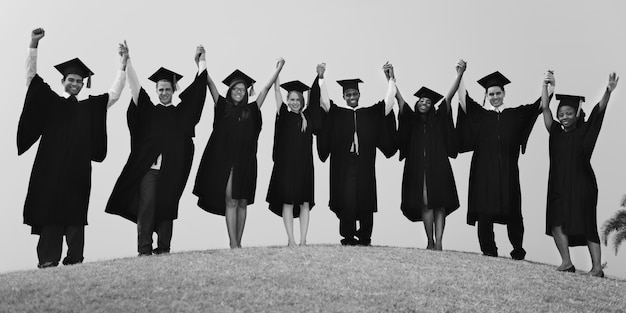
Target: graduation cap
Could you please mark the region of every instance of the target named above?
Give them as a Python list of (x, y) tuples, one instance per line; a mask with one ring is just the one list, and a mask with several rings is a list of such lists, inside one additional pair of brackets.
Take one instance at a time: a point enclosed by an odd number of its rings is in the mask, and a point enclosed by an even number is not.
[(280, 85), (283, 89), (287, 91), (287, 92), (296, 91), (303, 93), (311, 88), (309, 87), (300, 81), (299, 80), (295, 80), (293, 81), (287, 82)]
[(497, 86), (504, 88), (503, 87), (511, 82), (511, 81), (498, 71), (496, 71), (482, 78), (477, 81), (480, 85), (486, 89), (490, 87)]
[(421, 99), (422, 98), (426, 98), (430, 99), (432, 104), (436, 103), (444, 97), (440, 94), (426, 87), (422, 87), (413, 95)]
[(91, 87), (91, 76), (95, 74), (78, 58), (74, 58), (74, 59), (61, 63), (53, 67), (55, 67), (65, 78), (69, 74), (75, 74), (80, 76), (83, 78), (87, 78), (87, 82), (86, 87), (89, 88)]
[(170, 70), (163, 67), (160, 67), (156, 72), (151, 75), (148, 79), (156, 83), (157, 83), (162, 80), (164, 80), (169, 81), (172, 85), (172, 87), (176, 90), (178, 89), (178, 85), (177, 82), (183, 78), (183, 76)]
[(361, 79), (357, 78), (354, 79), (338, 80), (337, 83), (342, 86), (344, 92), (349, 89), (356, 89), (357, 91), (359, 90), (358, 85), (359, 83), (363, 83), (363, 81)]
[(248, 87), (249, 89), (249, 95), (252, 96), (254, 95), (254, 91), (253, 86), (256, 81), (238, 69), (236, 69), (221, 82), (223, 83), (230, 88), (233, 84), (239, 83), (243, 83), (247, 89)]
[(580, 104), (580, 103), (585, 101), (585, 97), (581, 96), (571, 95), (560, 94), (556, 94), (556, 99), (560, 101), (557, 110), (559, 109), (563, 106), (568, 106), (572, 107), (576, 111), (578, 111)]

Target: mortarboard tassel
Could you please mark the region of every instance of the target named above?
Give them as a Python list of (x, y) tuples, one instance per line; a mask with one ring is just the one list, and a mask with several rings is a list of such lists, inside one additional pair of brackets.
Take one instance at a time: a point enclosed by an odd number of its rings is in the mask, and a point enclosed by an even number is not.
[(91, 88), (91, 75), (89, 75), (87, 79), (87, 83), (86, 87), (89, 88)]
[(252, 83), (249, 89), (249, 96), (252, 97), (256, 94), (255, 93), (254, 88)]

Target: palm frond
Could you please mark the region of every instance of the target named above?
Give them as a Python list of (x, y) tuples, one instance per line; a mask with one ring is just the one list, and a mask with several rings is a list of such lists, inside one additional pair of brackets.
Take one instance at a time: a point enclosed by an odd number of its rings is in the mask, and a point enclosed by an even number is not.
[(626, 228), (626, 210), (620, 210), (615, 213), (615, 215), (609, 219), (605, 221), (602, 227), (602, 240), (606, 246), (608, 244), (607, 240), (610, 233), (614, 231), (618, 231), (618, 232), (622, 229)]
[(615, 255), (617, 255), (619, 248), (622, 243), (622, 242), (626, 241), (626, 227), (624, 228), (623, 228), (616, 233), (613, 239), (613, 243), (615, 251)]

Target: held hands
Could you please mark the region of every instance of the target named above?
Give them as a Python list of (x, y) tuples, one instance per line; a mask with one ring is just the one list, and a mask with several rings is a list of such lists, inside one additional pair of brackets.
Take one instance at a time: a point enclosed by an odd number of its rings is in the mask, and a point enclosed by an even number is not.
[(324, 77), (325, 72), (326, 68), (326, 63), (321, 63), (316, 66), (316, 71), (318, 75), (318, 78), (323, 79)]
[(461, 59), (456, 63), (455, 68), (456, 70), (458, 75), (462, 75), (465, 71), (467, 66), (467, 62), (462, 59)]
[(127, 64), (127, 62), (129, 58), (129, 49), (125, 39), (124, 42), (119, 44), (118, 48), (118, 52), (121, 58), (122, 65), (123, 64)]
[(390, 61), (387, 61), (383, 66), (383, 70), (388, 81), (391, 79), (395, 80), (395, 75), (393, 67), (393, 65), (388, 62)]
[(277, 59), (276, 68), (282, 69), (285, 63), (285, 60), (281, 57), (280, 57)]
[(196, 51), (194, 56), (194, 60), (197, 66), (199, 65), (199, 61), (206, 61), (206, 54), (205, 49), (202, 45), (198, 45), (200, 46), (197, 46)]
[(546, 86), (550, 85), (555, 86), (555, 84), (554, 71), (550, 70), (547, 70), (544, 74), (543, 85)]
[(612, 92), (616, 87), (619, 80), (619, 76), (617, 76), (615, 72), (612, 72), (609, 76), (609, 81), (607, 86), (607, 90), (610, 92)]

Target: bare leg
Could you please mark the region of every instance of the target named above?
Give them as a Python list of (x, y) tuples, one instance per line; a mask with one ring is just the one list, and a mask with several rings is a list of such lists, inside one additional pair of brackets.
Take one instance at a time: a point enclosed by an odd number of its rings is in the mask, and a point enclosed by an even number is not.
[(282, 211), (282, 216), (285, 227), (288, 237), (288, 246), (291, 247), (296, 245), (293, 233), (293, 204), (283, 204)]
[(232, 172), (231, 172), (227, 182), (225, 193), (225, 216), (227, 229), (229, 237), (230, 244), (230, 248), (233, 249), (238, 247), (237, 237), (236, 233), (237, 225), (237, 200), (232, 199)]
[(563, 271), (568, 269), (572, 267), (572, 262), (570, 258), (569, 248), (568, 243), (568, 237), (562, 231), (561, 226), (552, 227), (552, 235), (554, 239), (555, 243), (560, 254), (562, 259), (562, 264), (556, 269), (559, 271)]
[(300, 207), (300, 217), (299, 215), (300, 222), (300, 246), (305, 246), (306, 244), (306, 239), (308, 231), (309, 221), (309, 204), (308, 202), (304, 202)]
[(241, 245), (244, 228), (247, 214), (247, 200), (243, 199), (239, 199), (241, 200), (238, 200), (237, 211), (237, 220), (236, 224), (237, 228), (236, 233), (237, 231), (237, 247), (241, 249)]
[(434, 209), (435, 221), (435, 239), (436, 237), (435, 246), (435, 250), (437, 250), (441, 251), (442, 249), (442, 240), (445, 224), (445, 209), (443, 208), (437, 208), (439, 209)]
[(425, 205), (422, 210), (422, 214), (423, 222), (428, 241), (427, 245), (427, 249), (431, 250), (435, 249), (435, 242), (433, 236), (434, 213), (433, 212), (434, 210), (429, 209)]
[(604, 275), (601, 263), (601, 248), (599, 243), (595, 243), (590, 241), (587, 241), (588, 249), (589, 249), (592, 261), (592, 268), (589, 274), (593, 276), (604, 277)]

